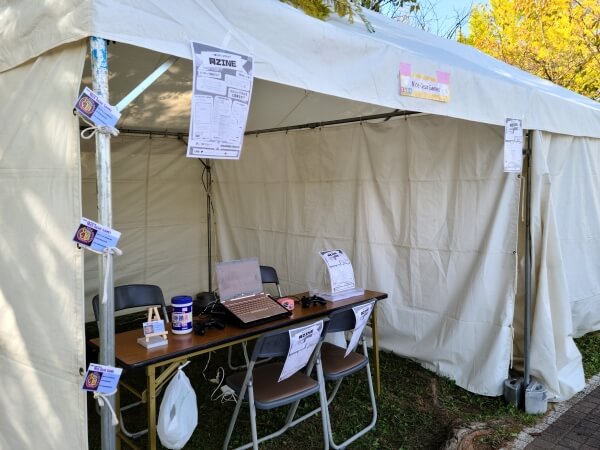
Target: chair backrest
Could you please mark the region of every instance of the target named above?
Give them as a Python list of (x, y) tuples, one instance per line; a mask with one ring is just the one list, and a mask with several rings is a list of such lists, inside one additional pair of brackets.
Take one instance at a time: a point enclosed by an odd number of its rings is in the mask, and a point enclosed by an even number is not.
[(263, 284), (275, 284), (278, 291), (279, 296), (282, 297), (282, 293), (279, 282), (278, 276), (276, 271), (273, 267), (269, 266), (265, 266), (261, 265), (260, 268), (261, 275), (261, 279)]
[(336, 332), (353, 330), (356, 324), (356, 317), (352, 308), (350, 307), (345, 309), (333, 311), (329, 316), (329, 323), (327, 331), (329, 333)]
[[(163, 319), (168, 322), (168, 315), (162, 290), (156, 285), (134, 284), (128, 285), (118, 286), (114, 288), (114, 312), (126, 309), (151, 306), (160, 306), (162, 309)], [(92, 299), (92, 306), (96, 322), (99, 318), (99, 294)]]
[[(290, 339), (289, 331), (306, 325), (306, 324), (298, 326), (290, 327), (273, 331), (262, 335), (257, 341), (253, 351), (252, 360), (255, 361), (261, 358), (269, 358), (281, 356), (287, 356), (290, 346)], [(329, 322), (327, 318), (323, 318), (323, 328), (321, 331), (320, 340), (321, 342), (327, 332)]]

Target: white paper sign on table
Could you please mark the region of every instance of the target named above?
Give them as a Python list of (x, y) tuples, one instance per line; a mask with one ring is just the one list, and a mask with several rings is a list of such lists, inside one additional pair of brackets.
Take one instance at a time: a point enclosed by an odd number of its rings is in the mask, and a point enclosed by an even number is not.
[(321, 257), (326, 263), (331, 284), (331, 292), (335, 293), (356, 288), (355, 287), (355, 280), (352, 265), (347, 255), (340, 249), (328, 250), (319, 252)]

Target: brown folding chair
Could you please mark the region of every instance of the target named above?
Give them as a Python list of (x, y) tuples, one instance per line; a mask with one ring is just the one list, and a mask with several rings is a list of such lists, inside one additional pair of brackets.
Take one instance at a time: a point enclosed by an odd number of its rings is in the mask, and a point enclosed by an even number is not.
[[(288, 378), (279, 382), (278, 380), (285, 362), (278, 361), (256, 366), (256, 362), (261, 358), (273, 358), (287, 356), (290, 346), (290, 330), (297, 331), (301, 327), (287, 328), (274, 331), (260, 337), (257, 341), (251, 358), (245, 371), (226, 377), (226, 384), (236, 393), (238, 397), (223, 446), (223, 450), (227, 450), (242, 404), (247, 402), (249, 407), (252, 437), (252, 441), (236, 449), (240, 450), (252, 447), (257, 450), (259, 443), (278, 436), (290, 428), (298, 424), (303, 418), (293, 420), (293, 413), (301, 400), (311, 395), (319, 393), (321, 408), (326, 411), (326, 398), (320, 384), (305, 372), (299, 371)], [(256, 426), (256, 409), (267, 410), (287, 405), (293, 405), (285, 423), (279, 430), (259, 438)], [(317, 357), (326, 329), (326, 321), (314, 322), (321, 327), (319, 339), (313, 351), (313, 355), (307, 367), (316, 366), (318, 373), (322, 369)], [(324, 448), (328, 449), (327, 425), (325, 415), (322, 416)]]

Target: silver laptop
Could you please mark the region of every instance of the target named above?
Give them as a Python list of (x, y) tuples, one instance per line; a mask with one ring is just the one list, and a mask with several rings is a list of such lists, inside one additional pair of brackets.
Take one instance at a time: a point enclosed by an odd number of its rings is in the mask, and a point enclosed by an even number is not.
[(221, 262), (216, 264), (216, 275), (221, 304), (229, 316), (240, 326), (247, 327), (259, 324), (264, 322), (289, 316), (291, 312), (264, 293), (259, 264), (257, 257), (248, 259), (236, 260)]

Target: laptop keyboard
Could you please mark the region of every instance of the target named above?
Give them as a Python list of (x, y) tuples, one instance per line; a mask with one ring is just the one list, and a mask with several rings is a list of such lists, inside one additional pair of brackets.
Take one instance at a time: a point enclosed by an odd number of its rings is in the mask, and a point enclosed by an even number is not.
[(272, 299), (265, 295), (256, 295), (258, 296), (253, 296), (243, 299), (237, 299), (228, 304), (228, 307), (230, 311), (238, 315), (255, 314), (275, 308), (277, 306)]

